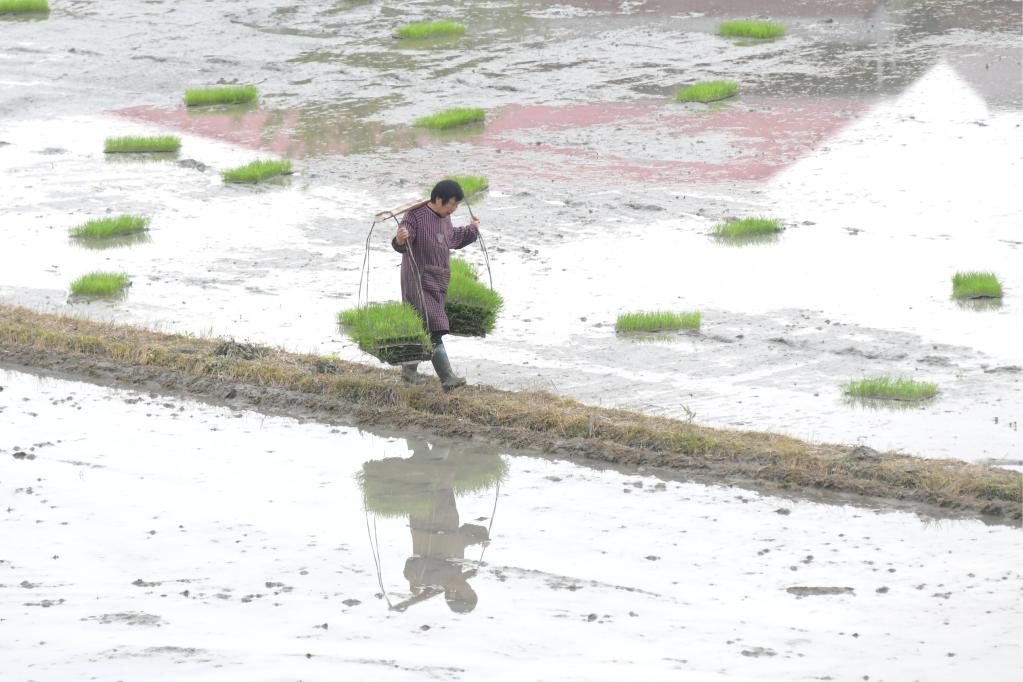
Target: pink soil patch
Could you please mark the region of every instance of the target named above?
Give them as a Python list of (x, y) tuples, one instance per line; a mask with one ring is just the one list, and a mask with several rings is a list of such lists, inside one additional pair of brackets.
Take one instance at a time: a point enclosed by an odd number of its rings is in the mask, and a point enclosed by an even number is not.
[[(534, 176), (565, 180), (583, 175), (598, 177), (624, 177), (643, 182), (689, 182), (763, 181), (810, 152), (870, 106), (863, 100), (764, 100), (699, 111), (671, 103), (579, 105), (562, 107), (530, 106), (505, 108), (481, 135), (472, 138), (472, 143), (514, 153), (505, 165), (509, 170), (519, 169)], [(596, 128), (589, 139), (608, 140), (606, 149), (542, 142), (544, 135), (558, 139), (561, 133)], [(678, 148), (678, 159), (645, 158), (642, 148), (630, 153), (613, 142), (618, 139), (643, 140), (647, 146), (660, 145), (664, 149)], [(704, 144), (694, 150), (688, 143), (705, 139)], [(522, 155), (534, 156), (523, 164)]]

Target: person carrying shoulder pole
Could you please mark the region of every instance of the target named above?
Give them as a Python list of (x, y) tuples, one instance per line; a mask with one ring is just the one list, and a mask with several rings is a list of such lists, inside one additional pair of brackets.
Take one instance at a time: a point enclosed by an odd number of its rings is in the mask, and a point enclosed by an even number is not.
[[(413, 306), (423, 320), (428, 321), (428, 329), (434, 349), (432, 363), (444, 389), (448, 390), (465, 385), (466, 380), (453, 374), (442, 336), (449, 333), (449, 322), (445, 312), (445, 304), (451, 275), (449, 261), (451, 249), (461, 249), (478, 240), (480, 221), (475, 217), (465, 226), (454, 228), (450, 218), (464, 198), (464, 193), (457, 181), (445, 180), (436, 184), (431, 193), (430, 201), (424, 205), (406, 212), (392, 241), (393, 249), (402, 254), (401, 273), (401, 289), (403, 301)], [(401, 376), (404, 381), (416, 384), (425, 383), (425, 378), (417, 372), (418, 362), (402, 363)], [(417, 268), (421, 281), (421, 289), (416, 278)]]

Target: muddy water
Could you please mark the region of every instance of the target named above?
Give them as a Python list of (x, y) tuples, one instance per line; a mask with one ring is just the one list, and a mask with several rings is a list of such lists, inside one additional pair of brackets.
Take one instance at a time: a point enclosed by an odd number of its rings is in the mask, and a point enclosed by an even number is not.
[[(2, 21), (0, 86), (3, 250), (0, 254), (0, 297), (34, 307), (201, 333), (222, 334), (373, 362), (333, 329), (333, 312), (353, 304), (369, 215), (415, 196), (444, 172), (484, 172), (493, 188), (478, 204), (493, 257), (495, 282), (509, 303), (493, 337), (449, 341), (456, 368), (476, 380), (512, 388), (541, 386), (588, 401), (695, 419), (709, 425), (780, 431), (815, 440), (858, 442), (931, 456), (1014, 462), (1023, 460), (1020, 330), (1020, 204), (1013, 182), (1022, 170), (1018, 2), (945, 3), (777, 2), (761, 8), (790, 27), (784, 40), (745, 46), (713, 36), (716, 21), (752, 12), (744, 3), (686, 6), (655, 2), (492, 3), (465, 9), (466, 37), (424, 45), (391, 39), (395, 25), (437, 14), (437, 3), (154, 3), (57, 4), (46, 21)], [(943, 392), (928, 405), (895, 411), (845, 404), (839, 387), (845, 380), (877, 372), (935, 381)], [(643, 344), (614, 337), (613, 320), (623, 310), (658, 307), (703, 311), (703, 333)], [(153, 217), (150, 242), (98, 252), (67, 243), (66, 228), (106, 212), (142, 212)], [(107, 134), (182, 133), (184, 147), (177, 160), (110, 162), (99, 151)], [(257, 82), (263, 95), (258, 107), (186, 111), (178, 105), (183, 88), (222, 81)], [(953, 271), (977, 268), (997, 271), (1008, 293), (1001, 307), (965, 311), (947, 299)], [(751, 214), (779, 216), (788, 229), (776, 242), (737, 248), (716, 243), (705, 234), (721, 218)], [(301, 172), (286, 181), (259, 189), (223, 186), (217, 171), (269, 153), (293, 156)], [(134, 279), (127, 299), (115, 303), (67, 304), (66, 285), (83, 271), (125, 269)], [(438, 137), (407, 126), (410, 120), (445, 106), (486, 106), (485, 129)], [(675, 87), (711, 76), (741, 80), (741, 98), (708, 107), (670, 102)], [(372, 253), (371, 297), (397, 296), (396, 261), (381, 227)]]
[(1020, 530), (963, 521), (923, 521), (909, 514), (761, 496), (740, 489), (692, 484), (423, 439), (417, 435), (361, 432), (347, 427), (313, 424), (10, 372), (0, 372), (0, 501), (4, 542), (0, 552), (0, 659), (13, 679), (284, 679), (337, 679), (339, 674), (372, 679), (620, 679), (625, 673), (647, 679), (756, 679), (911, 680), (1010, 679), (1021, 658)]

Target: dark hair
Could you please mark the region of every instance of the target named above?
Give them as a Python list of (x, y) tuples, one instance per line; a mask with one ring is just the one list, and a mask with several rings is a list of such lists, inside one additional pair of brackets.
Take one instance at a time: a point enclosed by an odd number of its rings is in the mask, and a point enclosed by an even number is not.
[(453, 198), (460, 202), (464, 199), (464, 193), (460, 185), (455, 180), (444, 180), (437, 183), (434, 187), (431, 193), (431, 202), (440, 197), (442, 204), (447, 204), (450, 199)]

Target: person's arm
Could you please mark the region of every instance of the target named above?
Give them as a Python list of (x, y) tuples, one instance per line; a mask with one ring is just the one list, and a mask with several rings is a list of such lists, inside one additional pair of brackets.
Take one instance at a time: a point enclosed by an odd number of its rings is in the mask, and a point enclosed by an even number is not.
[(453, 228), (453, 236), (450, 248), (455, 249), (461, 249), (476, 241), (479, 235), (479, 227), (480, 223), (479, 219), (474, 217), (468, 225), (461, 227)]
[(397, 233), (391, 243), (393, 249), (400, 253), (406, 253), (409, 242), (414, 242), (417, 230), (415, 222), (407, 212), (399, 226)]

